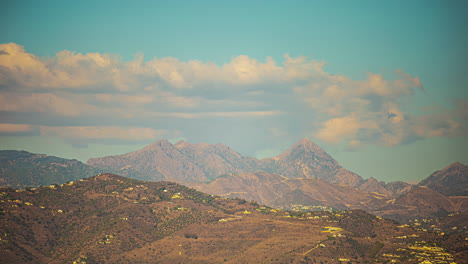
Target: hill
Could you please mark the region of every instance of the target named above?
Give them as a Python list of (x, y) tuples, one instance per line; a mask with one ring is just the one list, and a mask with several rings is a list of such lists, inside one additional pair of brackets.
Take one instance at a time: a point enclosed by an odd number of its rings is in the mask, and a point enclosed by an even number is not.
[(85, 164), (77, 160), (73, 160), (40, 154), (36, 154), (24, 151), (6, 150), (0, 151), (0, 186), (19, 188), (45, 186), (54, 183), (64, 183), (68, 181), (89, 177), (97, 174), (100, 170)]
[(25, 190), (1, 188), (0, 217), (0, 263), (214, 263), (334, 263), (343, 262), (360, 263), (400, 261), (404, 263), (419, 263), (423, 261), (463, 261), (468, 256), (461, 235), (440, 235), (406, 226), (397, 226), (394, 222), (376, 217), (361, 211), (317, 212), (291, 212), (273, 209), (240, 199), (228, 199), (203, 193), (171, 182), (143, 182), (109, 174), (101, 174), (94, 177), (61, 185)]

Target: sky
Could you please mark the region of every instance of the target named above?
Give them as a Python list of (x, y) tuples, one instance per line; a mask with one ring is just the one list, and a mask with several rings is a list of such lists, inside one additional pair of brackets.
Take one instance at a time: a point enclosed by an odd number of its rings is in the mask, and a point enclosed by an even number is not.
[(6, 0), (0, 11), (0, 149), (13, 149), (77, 159), (86, 162), (88, 158), (128, 153), (158, 140), (222, 143), (245, 155), (261, 158), (277, 155), (304, 137), (311, 139), (339, 161), (342, 166), (363, 176), (386, 181), (403, 180), (415, 183), (456, 160), (468, 165), (468, 73), (467, 1), (238, 1), (18, 1)]

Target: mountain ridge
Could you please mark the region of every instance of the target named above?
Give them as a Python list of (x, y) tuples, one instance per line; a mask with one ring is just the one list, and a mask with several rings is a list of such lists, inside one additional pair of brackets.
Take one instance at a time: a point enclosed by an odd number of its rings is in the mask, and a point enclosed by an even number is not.
[(360, 176), (341, 167), (337, 161), (316, 144), (307, 138), (303, 138), (278, 156), (264, 159), (257, 159), (240, 154), (224, 144), (212, 144), (202, 143), (194, 144), (182, 141), (172, 144), (166, 140), (161, 140), (151, 144), (139, 150), (122, 155), (110, 156), (89, 159), (87, 164), (116, 173), (131, 176), (131, 174), (121, 170), (123, 168), (131, 168), (135, 178), (150, 180), (160, 180), (166, 178), (176, 179), (187, 182), (208, 182), (223, 174), (253, 172), (261, 170), (267, 172), (280, 174), (289, 178), (303, 177), (308, 178), (321, 178), (333, 183), (346, 184), (357, 188), (365, 181)]

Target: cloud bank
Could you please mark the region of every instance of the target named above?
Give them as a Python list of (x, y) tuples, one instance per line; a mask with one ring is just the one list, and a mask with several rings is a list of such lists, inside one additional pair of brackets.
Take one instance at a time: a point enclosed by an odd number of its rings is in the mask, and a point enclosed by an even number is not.
[[(27, 52), (24, 47), (14, 43), (0, 45), (0, 134), (30, 135), (26, 132), (83, 142), (100, 140), (129, 141), (151, 141), (175, 135), (183, 138), (210, 141), (204, 138), (219, 132), (234, 138), (233, 131), (240, 131), (238, 125), (247, 127), (250, 134), (257, 133), (257, 137), (273, 141), (287, 138), (305, 136), (330, 144), (341, 144), (353, 150), (367, 144), (393, 146), (433, 137), (445, 137), (466, 136), (467, 102), (462, 100), (455, 103), (452, 109), (439, 109), (420, 115), (405, 111), (408, 98), (425, 95), (421, 79), (396, 69), (394, 79), (386, 79), (382, 74), (370, 73), (363, 80), (355, 80), (347, 76), (330, 74), (325, 69), (327, 63), (302, 57), (292, 57), (285, 55), (282, 62), (278, 63), (269, 57), (262, 61), (243, 55), (233, 57), (230, 62), (220, 65), (211, 62), (193, 61), (184, 62), (172, 57), (145, 59), (143, 54), (136, 55), (133, 60), (124, 61), (116, 55), (62, 51), (51, 57), (40, 57)], [(241, 131), (238, 136), (244, 136)]]

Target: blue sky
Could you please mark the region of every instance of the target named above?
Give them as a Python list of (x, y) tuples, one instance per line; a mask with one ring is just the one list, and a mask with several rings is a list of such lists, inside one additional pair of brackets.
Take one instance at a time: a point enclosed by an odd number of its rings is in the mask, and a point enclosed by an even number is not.
[(86, 161), (90, 157), (130, 152), (159, 139), (183, 139), (193, 142), (223, 143), (246, 155), (261, 157), (276, 155), (303, 137), (308, 137), (326, 150), (345, 167), (367, 178), (416, 181), (455, 161), (468, 162), (466, 133), (467, 101), (467, 4), (462, 1), (235, 1), (75, 1), (5, 1), (0, 12), (0, 104), (0, 149), (20, 149)]

